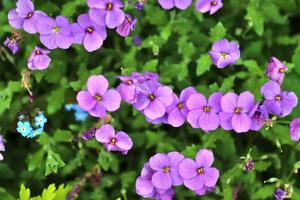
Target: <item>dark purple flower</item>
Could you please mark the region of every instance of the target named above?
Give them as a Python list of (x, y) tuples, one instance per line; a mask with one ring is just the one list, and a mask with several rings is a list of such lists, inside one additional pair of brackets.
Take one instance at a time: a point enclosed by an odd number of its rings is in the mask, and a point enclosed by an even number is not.
[(161, 6), (162, 8), (167, 9), (171, 9), (175, 7), (179, 9), (184, 10), (188, 8), (192, 3), (192, 0), (158, 0), (158, 2)]
[(125, 7), (124, 6), (123, 2), (120, 0), (100, 0), (102, 1), (96, 0), (88, 0), (87, 3), (90, 8), (89, 12), (90, 18), (100, 25), (102, 26), (106, 26), (111, 29), (115, 28), (123, 23), (125, 19), (125, 14), (121, 8)]
[(28, 59), (28, 68), (32, 70), (42, 70), (47, 69), (51, 61), (51, 58), (47, 55), (51, 52), (48, 50), (37, 47), (35, 47), (35, 48)]
[(204, 149), (198, 152), (196, 156), (196, 161), (193, 160), (189, 158), (184, 159), (179, 165), (179, 169), (178, 170), (180, 175), (183, 179), (183, 182), (186, 187), (194, 191), (198, 191), (199, 195), (201, 192), (205, 189), (202, 187), (209, 187), (207, 188), (215, 187), (216, 184), (219, 177), (219, 172), (217, 168), (211, 167), (213, 163), (214, 159), (214, 156), (212, 152), (208, 150)]
[(213, 44), (212, 49), (209, 53), (213, 63), (219, 68), (224, 68), (229, 65), (235, 64), (236, 62), (240, 57), (240, 52), (238, 43), (234, 42), (230, 42), (226, 39), (221, 39)]
[(249, 116), (251, 116), (251, 130), (256, 131), (260, 130), (267, 121), (269, 118), (269, 114), (265, 106), (258, 103), (252, 108), (253, 109), (249, 112)]
[(249, 113), (255, 105), (254, 100), (254, 95), (247, 91), (238, 95), (234, 93), (230, 92), (224, 95), (221, 99), (221, 107), (222, 111), (219, 115), (220, 119), (220, 123), (223, 129), (228, 130), (233, 130), (238, 133), (246, 132), (250, 130), (251, 126), (251, 116), (250, 118)]
[(104, 76), (100, 75), (98, 76), (90, 76), (87, 82), (87, 91), (80, 91), (77, 95), (77, 101), (80, 107), (91, 115), (95, 117), (97, 117), (104, 118), (106, 115), (106, 111), (113, 112), (120, 108), (121, 98), (120, 94), (115, 90), (113, 89), (107, 89), (109, 88), (109, 84), (107, 80)]
[(130, 32), (134, 30), (137, 22), (137, 18), (135, 17), (129, 16), (131, 15), (126, 14), (125, 17), (125, 19), (122, 24), (119, 25), (116, 30), (119, 35), (123, 37), (125, 37), (129, 36)]
[(11, 37), (10, 39), (8, 36), (4, 42), (4, 45), (9, 48), (13, 55), (15, 55), (20, 49), (20, 48), (19, 44), (15, 38), (16, 37)]
[(151, 179), (153, 184), (157, 189), (166, 190), (170, 189), (173, 186), (177, 186), (181, 184), (182, 184), (182, 178), (179, 176), (178, 171), (178, 166), (180, 162), (184, 159), (184, 156), (177, 152), (171, 152), (167, 154), (163, 154), (159, 153), (155, 155), (150, 158), (149, 163), (150, 167), (154, 170), (154, 173)]
[[(0, 152), (3, 152), (5, 151), (4, 139), (0, 134)], [(0, 161), (4, 160), (3, 159), (3, 155), (0, 153)]]
[(17, 8), (10, 11), (9, 10), (8, 16), (9, 24), (13, 27), (17, 29), (22, 29), (22, 28), (27, 32), (33, 34), (37, 32), (37, 28), (36, 26), (40, 17), (45, 16), (47, 15), (44, 12), (40, 11), (36, 11), (34, 10), (34, 6), (31, 0), (18, 0), (16, 4)]
[(280, 84), (282, 84), (284, 77), (285, 73), (288, 69), (284, 64), (275, 57), (272, 57), (269, 62), (268, 65), (266, 74), (271, 80), (276, 81)]
[(135, 9), (138, 10), (143, 10), (145, 7), (145, 3), (140, 1), (138, 2), (136, 2), (135, 5)]
[(90, 18), (88, 14), (83, 14), (77, 17), (77, 23), (72, 24), (71, 27), (74, 38), (74, 43), (81, 44), (83, 44), (84, 48), (89, 52), (91, 52), (97, 50), (102, 46), (103, 42), (106, 38), (107, 37), (106, 28), (105, 26), (100, 26), (97, 24), (92, 20)]
[(133, 41), (132, 41), (134, 45), (139, 46), (141, 45), (142, 41), (140, 37), (138, 36), (134, 36)]
[(82, 139), (86, 140), (90, 140), (94, 138), (95, 136), (95, 132), (98, 130), (96, 128), (92, 128), (90, 129), (85, 131), (81, 137)]
[(251, 158), (250, 160), (247, 160), (245, 164), (245, 171), (249, 172), (253, 170), (254, 168), (254, 162)]
[(295, 141), (300, 141), (300, 118), (296, 118), (292, 120), (290, 124), (290, 138)]
[(277, 115), (281, 117), (284, 117), (288, 115), (292, 112), (293, 108), (297, 106), (298, 100), (297, 95), (293, 92), (281, 91), (280, 85), (276, 82), (271, 80), (261, 87), (261, 93), (264, 97), (265, 98), (264, 103), (263, 103), (268, 111), (269, 112), (275, 115)]
[(286, 191), (280, 188), (279, 188), (274, 192), (273, 196), (274, 195), (275, 200), (283, 200), (284, 199), (286, 195)]
[(219, 119), (218, 114), (221, 110), (220, 101), (223, 95), (222, 93), (216, 92), (211, 95), (207, 101), (205, 96), (204, 95), (199, 93), (195, 94), (193, 94), (188, 98), (187, 102), (187, 106), (188, 110), (190, 110), (187, 116), (187, 121), (191, 124), (193, 128), (200, 128), (204, 130), (205, 131), (210, 131), (214, 130), (218, 128), (220, 124), (220, 120)]
[(158, 82), (149, 81), (141, 85), (139, 85), (137, 89), (139, 91), (136, 96), (136, 102), (133, 104), (135, 108), (139, 110), (144, 112), (145, 116), (152, 120), (154, 120), (160, 118), (164, 116), (167, 110), (167, 107), (171, 105), (173, 102), (173, 92), (171, 88), (167, 86), (160, 86)]
[(196, 8), (199, 12), (203, 13), (210, 12), (210, 15), (212, 15), (217, 12), (217, 11), (223, 7), (223, 5), (222, 0), (197, 0), (196, 3)]
[(197, 93), (196, 89), (192, 87), (188, 87), (183, 90), (182, 91), (179, 97), (179, 99), (175, 94), (174, 96), (174, 100), (172, 104), (168, 110), (168, 116), (167, 120), (169, 124), (175, 127), (179, 127), (183, 125), (188, 114), (189, 110), (186, 103), (190, 96), (193, 94)]
[(120, 131), (116, 133), (114, 129), (111, 125), (107, 124), (106, 124), (102, 126), (96, 131), (95, 136), (96, 140), (104, 144), (105, 145), (107, 150), (110, 151), (120, 151), (124, 154), (126, 155), (128, 151), (132, 148), (133, 144), (132, 140), (131, 139), (125, 132), (121, 131)]
[(62, 49), (68, 49), (72, 44), (74, 40), (71, 30), (71, 26), (67, 18), (63, 16), (58, 16), (54, 19), (50, 17), (40, 17), (40, 18), (37, 25), (37, 29), (40, 34), (40, 41), (49, 49), (54, 49), (58, 47)]

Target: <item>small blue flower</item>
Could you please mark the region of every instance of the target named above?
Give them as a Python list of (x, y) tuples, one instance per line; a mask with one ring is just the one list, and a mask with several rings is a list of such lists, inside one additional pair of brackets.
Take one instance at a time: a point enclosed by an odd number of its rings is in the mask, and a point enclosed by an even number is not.
[(47, 122), (47, 118), (42, 114), (39, 114), (39, 115), (35, 117), (35, 126), (40, 127), (44, 127), (45, 123)]
[(78, 109), (75, 113), (75, 120), (78, 121), (84, 122), (88, 117), (88, 113), (84, 111), (80, 111)]
[(27, 138), (32, 138), (42, 134), (44, 129), (43, 127), (36, 129), (31, 131), (29, 135), (28, 134)]
[(66, 104), (65, 107), (66, 112), (67, 111), (72, 111), (70, 110), (74, 109), (74, 105), (77, 105), (75, 104)]
[(25, 122), (19, 121), (17, 124), (18, 128), (17, 126), (17, 132), (19, 132), (23, 137), (27, 137), (31, 132), (33, 130), (30, 123), (29, 122)]

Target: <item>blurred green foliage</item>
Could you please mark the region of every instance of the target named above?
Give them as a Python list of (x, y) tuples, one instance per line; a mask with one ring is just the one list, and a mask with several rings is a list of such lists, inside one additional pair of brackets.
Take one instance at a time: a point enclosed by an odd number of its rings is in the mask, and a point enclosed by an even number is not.
[[(144, 164), (155, 152), (179, 151), (192, 158), (200, 148), (211, 148), (215, 154), (215, 165), (222, 173), (215, 192), (201, 198), (206, 200), (219, 199), (230, 200), (235, 192), (239, 199), (248, 200), (271, 199), (275, 188), (287, 184), (293, 185), (293, 200), (300, 200), (300, 181), (298, 172), (300, 157), (300, 144), (291, 141), (289, 137), (289, 128), (287, 124), (276, 124), (272, 129), (254, 133), (238, 134), (218, 130), (206, 135), (200, 130), (193, 129), (187, 124), (179, 128), (174, 128), (164, 125), (150, 125), (138, 111), (123, 103), (120, 110), (112, 114), (113, 125), (116, 129), (126, 131), (133, 138), (134, 146), (127, 156), (106, 152), (103, 146), (94, 140), (86, 142), (78, 138), (80, 134), (94, 125), (97, 120), (91, 117), (84, 123), (75, 122), (73, 115), (64, 110), (64, 104), (75, 102), (77, 91), (84, 88), (87, 78), (93, 74), (103, 74), (109, 79), (112, 86), (118, 85), (115, 76), (122, 74), (129, 74), (134, 71), (154, 71), (160, 74), (162, 83), (172, 86), (177, 93), (187, 86), (194, 86), (201, 92), (207, 95), (215, 91), (227, 92), (232, 91), (238, 92), (249, 90), (260, 100), (259, 88), (266, 81), (265, 72), (268, 59), (273, 55), (284, 61), (289, 68), (284, 84), (284, 89), (294, 91), (299, 97), (300, 93), (300, 0), (224, 0), (224, 7), (213, 16), (203, 15), (191, 7), (185, 11), (174, 10), (164, 11), (155, 1), (149, 1), (144, 11), (135, 11), (132, 4), (128, 4), (125, 11), (138, 17), (137, 29), (126, 39), (121, 38), (112, 30), (108, 31), (108, 37), (101, 49), (93, 53), (88, 53), (78, 44), (67, 50), (55, 50), (51, 52), (52, 63), (48, 70), (32, 73), (31, 84), (35, 99), (33, 104), (29, 104), (27, 91), (21, 87), (22, 72), (27, 68), (27, 59), (36, 44), (41, 46), (37, 35), (30, 35), (20, 31), (23, 38), (20, 51), (16, 56), (12, 56), (5, 47), (0, 46), (0, 118), (1, 134), (5, 135), (6, 145), (5, 159), (0, 164), (0, 200), (18, 199), (22, 200), (33, 199), (60, 199), (88, 173), (96, 168), (100, 169), (101, 176), (99, 184), (94, 184), (88, 179), (81, 188), (79, 199), (105, 200), (110, 199), (140, 199), (135, 193), (135, 180)], [(39, 139), (24, 139), (16, 132), (17, 112), (29, 107), (38, 107), (45, 111), (48, 121), (44, 134)], [(208, 55), (212, 43), (223, 37), (240, 42), (241, 58), (236, 65), (220, 70), (213, 66)], [(51, 16), (64, 15), (74, 22), (79, 14), (87, 11), (86, 0), (34, 0), (35, 7)], [(1, 0), (0, 5), (0, 37), (2, 42), (13, 31), (7, 23), (7, 12), (15, 6), (14, 0)], [(255, 169), (247, 174), (243, 169), (243, 160), (239, 157), (246, 156), (250, 148), (255, 164)], [(176, 189), (176, 199), (199, 199), (192, 192), (181, 186)], [(142, 39), (142, 46), (132, 46), (132, 38), (138, 34)], [(298, 106), (284, 122), (300, 115), (300, 106)], [(51, 183), (68, 185), (57, 188)]]

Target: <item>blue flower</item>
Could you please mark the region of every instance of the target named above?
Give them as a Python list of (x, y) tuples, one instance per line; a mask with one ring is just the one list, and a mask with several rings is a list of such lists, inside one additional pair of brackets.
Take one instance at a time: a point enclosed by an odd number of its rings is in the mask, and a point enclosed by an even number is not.
[(65, 107), (66, 112), (67, 111), (72, 111), (70, 110), (74, 109), (74, 106), (77, 104), (66, 104)]
[(75, 113), (75, 119), (76, 121), (80, 121), (84, 122), (88, 117), (88, 113), (84, 111), (80, 110), (81, 111), (77, 110)]
[(30, 123), (29, 122), (25, 122), (19, 121), (17, 124), (17, 132), (19, 132), (23, 137), (27, 137), (31, 132), (33, 130)]
[(44, 129), (43, 127), (36, 129), (31, 131), (29, 135), (26, 137), (31, 138), (32, 138), (42, 134)]
[(39, 114), (39, 115), (35, 117), (35, 126), (44, 127), (45, 123), (47, 122), (47, 118), (42, 114)]

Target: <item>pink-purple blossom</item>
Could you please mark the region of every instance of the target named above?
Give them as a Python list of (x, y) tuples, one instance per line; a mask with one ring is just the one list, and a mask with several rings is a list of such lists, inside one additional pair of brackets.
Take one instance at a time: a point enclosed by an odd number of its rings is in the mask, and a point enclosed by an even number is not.
[(290, 123), (290, 138), (295, 141), (300, 141), (300, 118), (297, 118), (293, 119)]
[(251, 130), (255, 131), (259, 131), (267, 121), (269, 118), (269, 114), (265, 106), (258, 103), (252, 108), (252, 109), (249, 114), (250, 117), (251, 115)]
[(135, 28), (137, 22), (137, 18), (135, 17), (129, 16), (131, 15), (126, 14), (125, 17), (125, 19), (122, 24), (119, 25), (116, 30), (119, 35), (123, 37), (126, 37), (130, 35), (131, 31), (133, 31)]
[[(0, 152), (3, 152), (5, 151), (4, 139), (3, 136), (0, 135)], [(3, 155), (0, 153), (0, 161), (4, 160), (3, 159)]]
[(107, 35), (105, 26), (101, 26), (97, 24), (92, 20), (90, 18), (88, 14), (83, 14), (79, 16), (78, 15), (77, 21), (78, 22), (71, 25), (72, 32), (74, 36), (74, 43), (81, 44), (83, 44), (84, 48), (89, 52), (95, 51), (99, 49), (102, 45), (104, 40), (106, 39)]
[(28, 59), (27, 65), (28, 63), (28, 68), (32, 70), (42, 70), (47, 69), (51, 61), (51, 58), (47, 55), (51, 52), (50, 51), (39, 47), (35, 47), (35, 48)]
[(218, 67), (216, 68), (222, 68), (220, 69), (227, 67), (228, 65), (232, 65), (236, 63), (236, 62), (240, 57), (240, 51), (238, 43), (233, 41), (234, 42), (230, 42), (226, 39), (221, 39), (213, 44), (212, 49), (209, 53), (213, 63)]
[(130, 137), (124, 132), (123, 131), (115, 132), (114, 128), (110, 125), (108, 124), (104, 124), (106, 125), (103, 125), (96, 131), (95, 136), (96, 140), (100, 142), (105, 145), (107, 150), (110, 151), (118, 151), (122, 152), (122, 154), (126, 155), (133, 145), (133, 143)]
[(167, 9), (171, 9), (175, 7), (179, 9), (184, 10), (188, 8), (192, 3), (192, 0), (158, 0), (158, 2), (162, 8)]
[(80, 107), (94, 117), (98, 117), (103, 118), (106, 116), (107, 111), (110, 112), (116, 111), (120, 106), (121, 101), (121, 97), (119, 93), (115, 90), (113, 89), (109, 89), (109, 84), (107, 80), (104, 76), (100, 75), (96, 76), (90, 76), (87, 82), (87, 90), (85, 91), (80, 91), (77, 95), (77, 101)]
[(124, 6), (123, 2), (120, 0), (100, 0), (102, 1), (96, 0), (88, 0), (87, 3), (90, 9), (89, 12), (90, 18), (100, 25), (102, 26), (106, 26), (111, 29), (113, 29), (120, 25), (124, 22), (125, 18), (125, 14), (122, 9)]
[(217, 12), (217, 11), (223, 7), (223, 5), (222, 0), (197, 0), (196, 3), (196, 10), (197, 10), (202, 13), (204, 13), (209, 12), (211, 16), (212, 15)]
[(20, 46), (15, 37), (7, 37), (3, 44), (11, 51), (14, 56), (20, 49)]
[(288, 69), (282, 62), (275, 57), (272, 57), (269, 62), (268, 65), (266, 73), (269, 78), (274, 81), (276, 81), (280, 84), (282, 84), (285, 74), (285, 73)]

